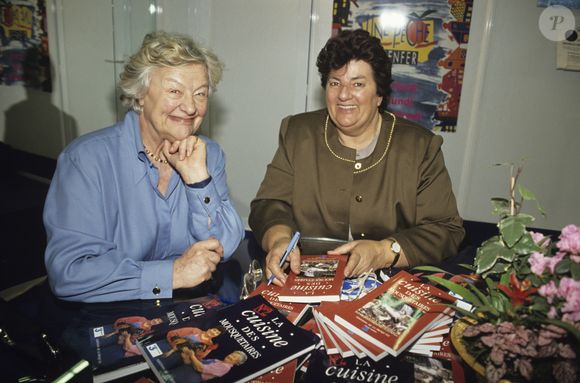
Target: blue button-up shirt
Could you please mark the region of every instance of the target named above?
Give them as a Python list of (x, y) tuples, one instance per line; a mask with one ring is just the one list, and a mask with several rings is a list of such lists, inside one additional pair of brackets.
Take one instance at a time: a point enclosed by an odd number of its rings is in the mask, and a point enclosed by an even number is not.
[(157, 188), (159, 173), (144, 153), (137, 113), (128, 111), (123, 121), (111, 127), (87, 134), (76, 139), (59, 155), (57, 168), (47, 196), (44, 212), (44, 222), (48, 237), (45, 261), (51, 287), (57, 296), (66, 300), (93, 302), (139, 299), (167, 298), (172, 296), (173, 261), (195, 242), (213, 237), (217, 238), (224, 247), (224, 260), (233, 254), (244, 234), (244, 227), (230, 199), (226, 179), (224, 154), (218, 144), (205, 137), (208, 169), (212, 181), (201, 187), (192, 187), (185, 184), (177, 172), (173, 172), (166, 195), (162, 195)]

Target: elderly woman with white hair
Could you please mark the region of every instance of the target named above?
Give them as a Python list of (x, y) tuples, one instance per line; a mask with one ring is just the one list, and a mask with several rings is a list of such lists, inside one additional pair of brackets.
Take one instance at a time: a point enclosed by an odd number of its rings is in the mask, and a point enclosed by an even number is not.
[(218, 144), (205, 137), (196, 134), (208, 109), (208, 99), (221, 77), (222, 65), (214, 53), (196, 45), (188, 36), (157, 32), (146, 36), (139, 51), (128, 60), (121, 77), (122, 100), (130, 108), (123, 120), (113, 126), (90, 133), (76, 139), (60, 154), (56, 171), (45, 204), (44, 221), (48, 236), (45, 260), (51, 287), (56, 296), (64, 300), (89, 302), (169, 298), (176, 289), (196, 287), (211, 279), (219, 264), (233, 254), (244, 234), (244, 227), (230, 199), (226, 179), (224, 154)]

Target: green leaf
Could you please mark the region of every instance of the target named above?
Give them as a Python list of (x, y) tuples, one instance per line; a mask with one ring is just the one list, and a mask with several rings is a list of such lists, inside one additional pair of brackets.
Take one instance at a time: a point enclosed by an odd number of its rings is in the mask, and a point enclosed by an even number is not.
[(500, 279), (500, 283), (506, 286), (509, 286), (510, 284), (510, 275), (509, 275), (506, 273), (505, 273), (501, 275)]
[(460, 266), (471, 271), (475, 271), (475, 267), (473, 265), (467, 264), (461, 264), (463, 263), (457, 265)]
[(549, 311), (550, 306), (545, 302), (535, 302), (530, 308), (535, 311), (537, 311), (544, 314)]
[(446, 306), (450, 307), (457, 312), (463, 315), (475, 320), (476, 322), (480, 322), (482, 319), (482, 318), (471, 312), (456, 306), (453, 304), (446, 304)]
[(467, 286), (473, 293), (477, 295), (481, 302), (485, 305), (489, 305), (490, 303), (490, 301), (488, 297), (484, 294), (475, 286), (471, 284), (467, 284)]
[(485, 279), (488, 289), (490, 295), (490, 299), (493, 306), (501, 313), (505, 313), (507, 310), (507, 306), (509, 306), (509, 302), (507, 298), (504, 294), (497, 289), (497, 285), (495, 281), (494, 281), (489, 278)]
[(486, 244), (481, 246), (476, 253), (475, 263), (476, 269), (476, 273), (481, 274), (493, 268), (498, 260), (501, 259), (511, 262), (513, 261), (514, 254), (508, 249), (499, 242), (486, 242)]
[(466, 300), (473, 304), (473, 305), (480, 306), (482, 305), (482, 303), (477, 296), (464, 287), (458, 284), (442, 278), (434, 276), (426, 276), (426, 278), (434, 282), (443, 286), (449, 290), (461, 296)]
[(494, 307), (490, 305), (483, 305), (485, 306), (480, 306), (476, 308), (476, 312), (478, 313), (481, 312), (487, 312), (491, 314), (496, 317), (500, 316), (498, 310)]
[(501, 217), (506, 216), (508, 216), (510, 212), (510, 205), (509, 200), (502, 198), (493, 198), (491, 199), (492, 207), (492, 215), (496, 215)]
[(450, 274), (449, 272), (437, 267), (433, 266), (426, 265), (424, 266), (417, 266), (413, 268), (413, 270), (424, 271), (428, 271), (432, 272), (441, 273)]
[(574, 280), (580, 280), (580, 264), (573, 262), (571, 264), (570, 271), (571, 269), (571, 274)]
[(509, 248), (513, 247), (520, 239), (526, 230), (526, 226), (532, 223), (534, 219), (532, 216), (525, 214), (519, 214), (514, 216), (509, 216), (501, 220), (498, 224), (499, 229), (503, 240)]
[(519, 241), (512, 248), (515, 253), (519, 255), (524, 255), (529, 254), (534, 252), (538, 252), (542, 250), (534, 241), (530, 233), (526, 231), (521, 237)]
[(490, 269), (494, 266), (497, 261), (496, 253), (492, 251), (488, 251), (484, 250), (480, 251), (478, 249), (478, 253), (475, 259), (476, 271), (477, 274), (482, 274)]
[(565, 258), (560, 261), (556, 266), (555, 271), (558, 274), (566, 274), (570, 272), (572, 262), (570, 258)]
[(536, 197), (534, 193), (525, 187), (521, 185), (519, 185), (518, 188), (519, 193), (522, 197), (523, 199), (528, 201), (535, 200), (536, 200)]
[(541, 278), (534, 274), (530, 274), (527, 278), (530, 280), (533, 286), (538, 286), (544, 284), (544, 282)]

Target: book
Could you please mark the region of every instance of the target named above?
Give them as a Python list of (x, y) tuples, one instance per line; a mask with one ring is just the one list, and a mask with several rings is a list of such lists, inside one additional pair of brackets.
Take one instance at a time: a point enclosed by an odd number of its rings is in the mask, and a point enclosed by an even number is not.
[(323, 347), (312, 352), (309, 361), (307, 369), (304, 373), (303, 378), (303, 382), (330, 383), (373, 382), (414, 382), (414, 367), (411, 363), (389, 356), (379, 361), (374, 361), (368, 357), (360, 358), (353, 356), (345, 358), (338, 354), (332, 355), (328, 355)]
[(286, 316), (289, 321), (296, 325), (298, 324), (308, 311), (309, 307), (306, 303), (288, 302), (281, 302), (278, 297), (282, 288), (276, 285), (268, 285), (265, 283), (261, 283), (249, 296), (261, 295), (273, 306)]
[(342, 325), (349, 330), (379, 347), (383, 348), (391, 355), (396, 356), (405, 350), (437, 321), (452, 310), (445, 305), (445, 301), (454, 302), (455, 298), (432, 285), (423, 282), (418, 278), (405, 271), (401, 271), (362, 298), (349, 302), (342, 303), (335, 308), (334, 321)]
[(80, 356), (91, 363), (93, 383), (102, 383), (138, 373), (150, 369), (135, 344), (137, 339), (150, 333), (155, 330), (168, 328), (184, 320), (204, 314), (209, 310), (223, 306), (223, 302), (217, 296), (209, 295), (178, 302), (165, 302), (159, 305), (147, 304), (143, 302), (120, 302), (104, 304), (95, 304), (85, 309), (78, 319), (78, 324), (70, 328), (67, 335), (70, 339), (71, 348)]
[[(334, 339), (339, 339), (351, 349), (356, 356), (361, 357), (367, 356), (376, 361), (380, 360), (389, 354), (388, 351), (380, 347), (346, 328), (342, 325), (330, 319), (334, 314), (335, 309), (341, 303), (335, 302), (322, 302), (315, 310), (317, 321), (321, 321), (321, 326), (325, 326)], [(440, 349), (444, 338), (438, 334), (444, 332), (449, 332), (450, 328), (451, 318), (446, 318), (433, 322), (433, 326), (420, 336), (409, 348), (407, 352), (430, 356), (432, 352)], [(326, 346), (328, 354), (332, 351)], [(341, 353), (343, 357), (346, 355)]]
[(250, 383), (294, 383), (295, 374), (297, 369), (298, 359), (294, 359), (289, 362), (283, 365), (276, 368), (268, 373), (258, 377), (251, 380)]
[(289, 273), (285, 286), (282, 287), (278, 298), (281, 301), (307, 303), (318, 303), (322, 301), (339, 301), (342, 284), (344, 277), (344, 270), (347, 260), (347, 256), (343, 255), (301, 255), (300, 274)]
[[(147, 362), (160, 382), (193, 382), (211, 379), (213, 383), (226, 382), (246, 382), (263, 375), (311, 351), (319, 341), (316, 335), (293, 324), (261, 295), (257, 295), (182, 323), (166, 332), (155, 332), (144, 338), (139, 339), (137, 343)], [(206, 334), (219, 328), (219, 334), (209, 338), (202, 339), (202, 333)]]

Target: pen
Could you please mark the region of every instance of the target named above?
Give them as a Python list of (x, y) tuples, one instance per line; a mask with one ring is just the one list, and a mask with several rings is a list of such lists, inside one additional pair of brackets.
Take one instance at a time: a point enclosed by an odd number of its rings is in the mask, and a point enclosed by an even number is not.
[[(278, 266), (282, 267), (285, 261), (289, 254), (293, 251), (299, 240), (300, 236), (300, 232), (296, 231), (290, 242), (285, 250), (283, 255), (280, 261), (280, 265)], [(272, 273), (267, 283), (267, 286), (271, 284), (275, 277)]]

